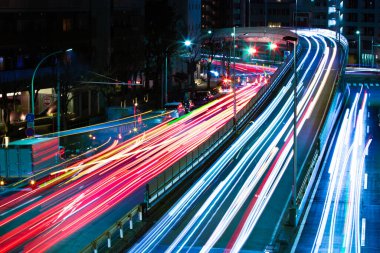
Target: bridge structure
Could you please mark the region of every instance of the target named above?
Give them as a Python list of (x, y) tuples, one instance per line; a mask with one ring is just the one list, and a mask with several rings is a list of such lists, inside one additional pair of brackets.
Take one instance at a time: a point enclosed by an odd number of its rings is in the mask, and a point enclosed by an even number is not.
[[(297, 226), (308, 198), (315, 171), (315, 165), (324, 150), (321, 136), (329, 135), (331, 126), (325, 124), (331, 116), (328, 112), (333, 100), (333, 95), (338, 90), (347, 55), (347, 44), (343, 37), (337, 44), (334, 32), (323, 30), (299, 30), (297, 35), (286, 29), (246, 28), (235, 28), (234, 37), (249, 43), (267, 43), (272, 42), (286, 45), (285, 36), (300, 39), (294, 54), (290, 54), (272, 76), (268, 85), (237, 89), (235, 96), (229, 95), (198, 109), (189, 115), (156, 127), (124, 143), (115, 144), (93, 157), (88, 158), (67, 169), (71, 174), (59, 177), (51, 184), (44, 184), (38, 192), (47, 191), (19, 210), (14, 202), (3, 201), (1, 207), (7, 210), (13, 209), (1, 220), (2, 235), (0, 245), (10, 249), (49, 249), (53, 251), (78, 249), (84, 252), (115, 249), (117, 238), (123, 242), (125, 231), (134, 229), (134, 223), (143, 221), (148, 215), (153, 206), (161, 203), (208, 161), (212, 158), (216, 161), (183, 197), (196, 192), (200, 195), (191, 199), (181, 200), (169, 210), (169, 216), (176, 218), (165, 224), (166, 214), (152, 230), (166, 231), (179, 222), (189, 229), (185, 220), (192, 220), (194, 213), (187, 214), (186, 210), (208, 210), (203, 200), (210, 196), (219, 196), (215, 190), (230, 189), (220, 208), (214, 211), (215, 216), (200, 221), (224, 220), (223, 212), (230, 211), (229, 203), (236, 203), (230, 196), (239, 196), (247, 183), (241, 179), (253, 180), (242, 206), (249, 207), (240, 211), (243, 216), (231, 216), (230, 223), (219, 226), (240, 228), (232, 235), (221, 234), (213, 236), (214, 227), (204, 227), (202, 239), (198, 237), (174, 245), (164, 236), (183, 238), (181, 231), (176, 234), (164, 234), (151, 241), (149, 233), (130, 251), (134, 252), (153, 251), (159, 249), (203, 248), (207, 245), (207, 249), (236, 247), (243, 250), (260, 250), (270, 247), (278, 248), (284, 243), (288, 243)], [(297, 161), (299, 168), (296, 177), (299, 186), (296, 191), (296, 203), (291, 203), (293, 171), (289, 165), (292, 158), (293, 86), (296, 71), (297, 80), (297, 137), (301, 139)], [(48, 204), (47, 212), (33, 212), (34, 217), (21, 227), (13, 222), (21, 217), (19, 212), (26, 213), (24, 209), (33, 210), (49, 199), (55, 199), (60, 198), (61, 205)], [(45, 215), (53, 217), (56, 224), (50, 219), (43, 238), (38, 234), (28, 228), (43, 230), (35, 225), (45, 219)], [(243, 237), (241, 230), (245, 224), (236, 221), (243, 220), (248, 224), (251, 213), (256, 216), (255, 225)], [(10, 243), (21, 229), (27, 229), (26, 241), (16, 240), (20, 244)], [(231, 39), (231, 28), (215, 32), (217, 37)], [(48, 185), (50, 190), (59, 184), (69, 186), (57, 190), (46, 191), (44, 187)], [(60, 228), (63, 224), (72, 228), (62, 233)], [(207, 241), (208, 235), (217, 237), (216, 242)], [(19, 196), (20, 200), (33, 197), (34, 191), (27, 196)], [(178, 203), (184, 203), (184, 209), (176, 209)], [(224, 183), (235, 182), (233, 187)]]

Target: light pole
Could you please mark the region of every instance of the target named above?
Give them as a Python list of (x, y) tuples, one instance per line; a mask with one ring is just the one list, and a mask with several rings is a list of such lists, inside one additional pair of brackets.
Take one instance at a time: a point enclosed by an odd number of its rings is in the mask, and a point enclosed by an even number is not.
[(250, 0), (248, 2), (248, 27), (250, 27), (250, 22), (251, 10), (250, 5), (251, 7), (250, 2)]
[[(162, 90), (162, 108), (168, 101), (168, 63), (168, 51), (172, 46), (177, 45), (177, 42), (175, 42), (166, 47), (165, 52), (165, 61), (164, 84)], [(192, 44), (193, 43), (189, 40), (187, 40), (183, 43), (186, 47), (190, 47)]]
[(234, 25), (233, 30), (233, 59), (233, 76), (232, 80), (233, 90), (233, 116), (234, 130), (236, 133), (237, 129), (237, 119), (236, 115), (237, 111), (236, 104), (236, 85), (235, 80), (236, 76), (235, 69), (236, 57), (235, 53), (236, 33), (236, 29)]
[(361, 66), (361, 34), (359, 30), (357, 30), (356, 33), (358, 36), (358, 62), (360, 68)]
[[(64, 51), (62, 50), (56, 51), (47, 55), (39, 62), (34, 70), (32, 77), (31, 83), (30, 98), (31, 103), (30, 101), (31, 112), (33, 116), (33, 118), (35, 113), (34, 100), (34, 81), (36, 73), (41, 64), (48, 58), (54, 55), (66, 52), (72, 51), (72, 49), (71, 48)], [(60, 110), (60, 97), (58, 96), (60, 92), (59, 73), (59, 66), (58, 64), (57, 76), (58, 74), (57, 88), (57, 129), (59, 129), (58, 127), (59, 127), (58, 123), (60, 123), (60, 111), (58, 111), (58, 109)], [(34, 118), (32, 122), (33, 136), (34, 134), (35, 127), (34, 124)], [(59, 135), (59, 130), (58, 133)]]
[(133, 129), (136, 133), (137, 129), (137, 125), (136, 122), (137, 120), (136, 115), (138, 103), (137, 98), (137, 96), (134, 100), (133, 98), (134, 113), (134, 129)]
[(294, 226), (296, 226), (297, 222), (297, 167), (297, 83), (296, 60), (296, 50), (298, 39), (297, 37), (287, 36), (286, 36), (282, 39), (288, 42), (293, 43), (294, 47), (293, 49), (294, 57), (293, 55), (294, 64), (293, 69), (294, 67), (294, 73), (293, 96), (294, 107), (293, 116), (293, 176), (292, 197), (292, 207), (294, 214), (293, 212), (294, 217), (293, 218)]
[(371, 66), (373, 69), (374, 65), (374, 57), (375, 59), (374, 52), (374, 43), (373, 38), (372, 36), (371, 47), (371, 53), (372, 57)]

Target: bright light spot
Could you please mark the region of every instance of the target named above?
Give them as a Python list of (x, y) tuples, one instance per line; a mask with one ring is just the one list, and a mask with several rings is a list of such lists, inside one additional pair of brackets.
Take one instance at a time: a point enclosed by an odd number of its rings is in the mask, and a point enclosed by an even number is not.
[(220, 76), (218, 75), (220, 74), (216, 71), (212, 70), (209, 72), (214, 75), (216, 77)]
[(248, 49), (248, 53), (252, 55), (252, 54), (256, 54), (257, 53), (257, 49), (255, 48), (249, 47)]
[(193, 43), (189, 40), (187, 40), (184, 42), (185, 46), (189, 46)]
[(278, 47), (276, 43), (270, 43), (270, 49), (273, 50), (277, 48)]

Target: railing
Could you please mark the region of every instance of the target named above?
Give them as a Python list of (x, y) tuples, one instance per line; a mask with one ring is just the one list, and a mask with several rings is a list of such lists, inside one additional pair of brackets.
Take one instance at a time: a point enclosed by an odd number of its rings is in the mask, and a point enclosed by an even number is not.
[[(200, 166), (226, 142), (231, 138), (234, 132), (234, 124), (232, 118), (220, 129), (204, 142), (187, 155), (182, 158), (148, 183), (147, 188), (145, 204), (137, 206), (133, 209), (90, 244), (81, 251), (82, 253), (104, 251), (113, 252), (115, 246), (114, 241), (119, 240), (125, 240), (125, 231), (133, 229), (134, 222), (141, 222), (143, 217), (143, 209), (152, 207), (155, 204), (173, 189), (196, 169)], [(246, 106), (239, 111), (236, 116), (238, 121), (238, 129), (243, 128), (245, 124), (249, 121), (252, 115), (264, 102), (270, 95), (273, 90), (280, 84), (285, 75), (293, 65), (293, 56), (288, 57), (284, 64), (272, 75), (270, 83), (262, 88), (249, 102)], [(301, 51), (300, 46), (297, 49), (297, 56)]]
[(108, 250), (110, 253), (116, 246), (116, 242), (125, 238), (125, 233), (129, 230), (133, 230), (135, 222), (141, 222), (143, 218), (143, 206), (139, 205), (131, 210), (124, 216), (108, 229), (83, 249), (82, 248), (81, 253), (87, 253), (92, 252), (97, 253), (98, 251), (105, 252)]
[[(149, 208), (151, 207), (171, 191), (172, 188), (180, 183), (196, 169), (200, 166), (212, 155), (227, 141), (232, 137), (234, 128), (233, 119), (232, 119), (227, 122), (227, 124), (217, 131), (208, 139), (188, 154), (182, 158), (148, 183), (147, 186), (146, 202)], [(293, 56), (288, 57), (284, 64), (272, 75), (270, 83), (259, 90), (255, 97), (253, 97), (247, 105), (238, 112), (236, 116), (239, 128), (243, 127), (254, 112), (280, 83), (283, 78), (293, 65)], [(297, 49), (297, 54), (300, 54), (301, 50), (299, 46)]]

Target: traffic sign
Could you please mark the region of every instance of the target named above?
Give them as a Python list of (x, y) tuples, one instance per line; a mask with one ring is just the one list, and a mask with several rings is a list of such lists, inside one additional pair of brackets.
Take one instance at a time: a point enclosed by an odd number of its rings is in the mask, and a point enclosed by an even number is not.
[(27, 128), (25, 132), (27, 137), (29, 137), (34, 136), (34, 129), (32, 128)]
[(33, 122), (35, 117), (34, 118), (34, 114), (30, 113), (28, 113), (25, 118), (27, 122)]
[(43, 98), (43, 102), (45, 106), (49, 106), (51, 103), (51, 96), (49, 95), (45, 95)]

